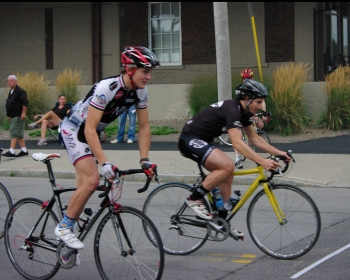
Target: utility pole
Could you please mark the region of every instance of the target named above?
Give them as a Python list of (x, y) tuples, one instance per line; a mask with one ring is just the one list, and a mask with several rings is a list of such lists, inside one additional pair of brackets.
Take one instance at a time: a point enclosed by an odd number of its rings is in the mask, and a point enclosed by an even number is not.
[(232, 91), (231, 70), (230, 49), (229, 34), (228, 21), (227, 2), (213, 2), (214, 16), (215, 31), (216, 53), (217, 73), (218, 95), (218, 101), (232, 99)]

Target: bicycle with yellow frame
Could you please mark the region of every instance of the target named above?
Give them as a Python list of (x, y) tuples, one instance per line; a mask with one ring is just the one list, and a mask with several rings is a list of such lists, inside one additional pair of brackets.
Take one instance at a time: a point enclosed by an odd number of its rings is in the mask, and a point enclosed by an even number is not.
[[(185, 198), (204, 180), (206, 175), (199, 163), (200, 176), (197, 182), (192, 185), (179, 182), (172, 182), (163, 184), (154, 189), (147, 198), (143, 207), (143, 211), (153, 221), (161, 236), (165, 252), (174, 255), (186, 255), (198, 250), (207, 240), (214, 241), (222, 241), (230, 236), (236, 240), (240, 240), (230, 232), (229, 222), (237, 213), (261, 184), (262, 188), (251, 201), (247, 211), (247, 225), (250, 236), (259, 249), (268, 255), (278, 259), (295, 259), (307, 253), (317, 242), (321, 228), (321, 220), (319, 211), (313, 199), (301, 188), (287, 184), (275, 184), (272, 180), (275, 175), (283, 175), (290, 171), (292, 162), (286, 163), (283, 158), (278, 162), (284, 166), (280, 170), (267, 173), (260, 164), (256, 168), (234, 171), (233, 176), (251, 175), (253, 174), (257, 176), (225, 219), (218, 217), (216, 207), (210, 191), (202, 202), (214, 217), (211, 221), (201, 219), (185, 204)], [(288, 155), (292, 156), (291, 150)], [(272, 159), (279, 160), (273, 156)]]

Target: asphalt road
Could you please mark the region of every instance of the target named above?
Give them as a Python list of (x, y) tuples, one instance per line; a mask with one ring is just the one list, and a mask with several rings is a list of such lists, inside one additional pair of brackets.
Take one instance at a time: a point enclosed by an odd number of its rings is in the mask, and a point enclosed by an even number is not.
[[(309, 140), (292, 143), (273, 143), (274, 146), (282, 150), (291, 150), (295, 153), (318, 154), (350, 154), (350, 135), (342, 135), (344, 136), (329, 137)], [(112, 144), (108, 142), (103, 142), (102, 146), (104, 150), (138, 150), (137, 142), (130, 144), (124, 143)], [(151, 142), (151, 151), (178, 151), (177, 142)], [(46, 149), (54, 148), (52, 149), (64, 148), (56, 141), (51, 139), (45, 147)], [(26, 145), (28, 149), (39, 149), (41, 148), (36, 146), (37, 140), (26, 140)], [(0, 147), (4, 148), (5, 153), (10, 145), (10, 140), (0, 140)], [(226, 152), (233, 151), (231, 147), (217, 143), (217, 147)]]
[[(294, 260), (278, 260), (266, 255), (256, 247), (249, 235), (246, 224), (246, 213), (250, 200), (246, 203), (232, 220), (237, 228), (246, 233), (245, 241), (235, 241), (229, 238), (222, 242), (206, 242), (202, 248), (192, 254), (184, 256), (165, 255), (165, 268), (162, 280), (191, 279), (195, 280), (204, 279), (230, 280), (234, 279), (249, 280), (281, 279), (328, 280), (341, 280), (349, 278), (350, 238), (350, 211), (349, 204), (350, 188), (326, 188), (305, 187), (304, 189), (314, 200), (320, 211), (322, 222), (322, 229), (320, 237), (316, 245), (306, 255)], [(1, 181), (8, 189), (14, 202), (25, 197), (35, 197), (46, 201), (50, 196), (50, 186), (47, 178), (1, 177)], [(95, 263), (92, 244), (94, 236), (93, 231), (85, 241), (87, 247), (80, 252), (81, 265), (68, 270), (60, 269), (53, 279), (65, 279), (70, 278), (88, 280), (100, 279)], [(147, 193), (137, 194), (136, 190), (144, 183), (130, 182), (125, 182), (123, 190), (123, 196), (119, 203), (141, 209), (146, 197), (157, 184), (153, 183)], [(1, 274), (0, 279), (23, 279), (12, 266), (7, 255), (2, 238), (0, 244), (0, 266)], [(74, 186), (74, 180), (61, 179), (56, 182), (65, 187)], [(97, 197), (92, 196), (87, 205), (93, 209), (97, 207)], [(243, 191), (247, 190), (247, 186), (237, 186)], [(63, 203), (68, 200), (67, 196), (62, 196)]]

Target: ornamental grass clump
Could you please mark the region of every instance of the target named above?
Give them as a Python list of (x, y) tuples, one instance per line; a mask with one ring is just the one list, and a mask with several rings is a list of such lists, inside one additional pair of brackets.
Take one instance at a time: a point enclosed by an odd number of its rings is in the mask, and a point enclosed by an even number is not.
[(188, 104), (190, 108), (191, 114), (193, 116), (197, 114), (204, 109), (210, 105), (218, 101), (217, 79), (215, 75), (203, 75), (196, 77), (191, 85), (188, 90), (188, 94), (187, 98)]
[(302, 90), (305, 83), (310, 80), (310, 76), (307, 73), (312, 67), (308, 64), (291, 62), (280, 66), (274, 70), (273, 79), (273, 87), (270, 93), (271, 99), (271, 105), (269, 104), (272, 108), (267, 110), (273, 112), (273, 117), (271, 123), (274, 132), (284, 135), (290, 135), (302, 131), (303, 129), (309, 122), (304, 105), (304, 96)]
[(33, 117), (38, 114), (46, 113), (48, 111), (52, 108), (51, 99), (50, 94), (51, 96), (51, 91), (49, 86), (50, 82), (45, 74), (39, 74), (35, 71), (29, 71), (23, 75), (19, 73), (15, 74), (18, 80), (17, 84), (21, 87), (26, 91), (29, 104), (26, 115), (26, 120), (28, 124), (34, 121)]
[(78, 86), (82, 85), (81, 76), (81, 71), (75, 70), (70, 69), (72, 68), (66, 67), (62, 72), (57, 75), (57, 78), (55, 82), (55, 85), (59, 95), (65, 95), (66, 97), (67, 103), (72, 102), (70, 103), (74, 104), (80, 100), (80, 93), (81, 89), (79, 90)]
[(326, 76), (326, 89), (327, 99), (326, 110), (322, 113), (318, 122), (319, 125), (325, 127), (326, 129), (337, 130), (348, 128), (350, 123), (350, 66), (340, 66), (333, 72)]

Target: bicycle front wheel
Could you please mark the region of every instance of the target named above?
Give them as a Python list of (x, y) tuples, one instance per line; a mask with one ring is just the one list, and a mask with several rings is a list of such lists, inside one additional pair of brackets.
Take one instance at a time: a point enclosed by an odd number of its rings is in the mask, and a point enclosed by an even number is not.
[(319, 211), (316, 205), (310, 196), (305, 192), (297, 187), (285, 184), (271, 185), (271, 191), (284, 215), (282, 222), (279, 222), (273, 209), (264, 191), (260, 191), (252, 200), (248, 209), (247, 218), (248, 229), (251, 237), (258, 248), (268, 255), (278, 259), (295, 259), (307, 253), (317, 243), (321, 228), (321, 220)]
[[(176, 255), (184, 255), (189, 254), (197, 250), (206, 242), (208, 235), (206, 226), (202, 226), (204, 221), (197, 220), (195, 213), (190, 208), (186, 207), (182, 213), (180, 210), (184, 205), (185, 199), (191, 194), (192, 186), (181, 183), (167, 183), (158, 187), (151, 192), (147, 198), (143, 207), (143, 211), (154, 223), (158, 230), (163, 242), (164, 250), (166, 253)], [(210, 210), (207, 201), (204, 198), (203, 202), (209, 212)]]
[(6, 218), (7, 215), (12, 206), (12, 200), (10, 195), (5, 186), (1, 183), (0, 184), (0, 240), (4, 235), (4, 231), (3, 231)]
[(56, 249), (59, 242), (54, 234), (54, 230), (58, 222), (56, 215), (52, 210), (45, 212), (40, 221), (39, 218), (45, 210), (43, 206), (43, 202), (34, 198), (26, 198), (15, 203), (7, 216), (5, 223), (5, 235), (4, 233), (6, 251), (13, 266), (22, 276), (28, 279), (50, 279), (56, 274), (60, 267), (56, 254)]
[[(94, 251), (96, 264), (100, 274), (103, 279), (161, 279), (164, 267), (164, 252), (162, 242), (158, 232), (151, 220), (143, 213), (139, 210), (131, 207), (123, 206), (117, 209), (117, 213), (107, 213), (101, 221), (97, 229), (94, 242)], [(148, 239), (152, 235), (152, 241)]]

